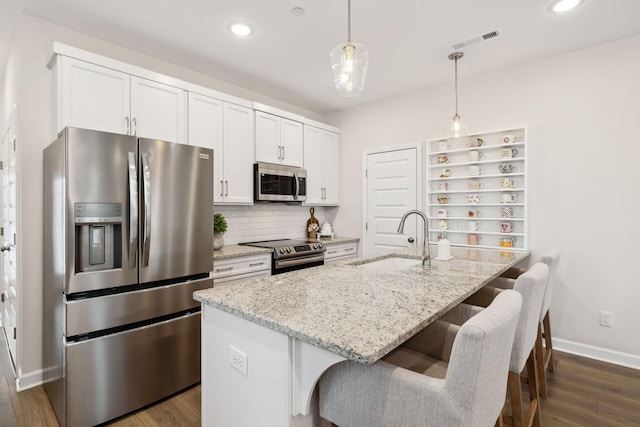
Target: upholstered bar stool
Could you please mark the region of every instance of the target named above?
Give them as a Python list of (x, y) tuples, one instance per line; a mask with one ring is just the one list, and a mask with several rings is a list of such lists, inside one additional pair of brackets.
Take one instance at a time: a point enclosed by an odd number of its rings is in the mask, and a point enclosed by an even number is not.
[[(553, 347), (549, 311), (556, 280), (557, 282), (557, 270), (559, 262), (560, 254), (558, 249), (553, 249), (541, 256), (540, 261), (546, 264), (549, 268), (549, 278), (547, 283), (540, 314), (540, 319), (535, 347), (539, 375), (540, 397), (547, 398), (547, 389), (546, 370), (553, 372)], [(501, 289), (512, 289), (515, 284), (515, 279), (504, 277), (499, 277), (464, 302), (467, 303), (486, 307)], [(512, 274), (516, 276), (516, 271), (519, 271), (516, 277), (527, 271), (523, 270), (510, 269)], [(543, 351), (543, 338), (545, 343)]]
[[(549, 269), (545, 263), (538, 263), (517, 278), (512, 288), (522, 295), (523, 303), (511, 354), (511, 361), (509, 371), (508, 386), (512, 411), (512, 416), (509, 424), (515, 427), (534, 425), (540, 426), (540, 407), (538, 399), (538, 379), (535, 346), (538, 330), (540, 312), (549, 274)], [(453, 309), (442, 317), (442, 320), (458, 324), (464, 321), (471, 312), (481, 309), (477, 306), (463, 303)], [(525, 415), (521, 387), (521, 375), (526, 365), (527, 371), (527, 380), (530, 396), (529, 409)], [(489, 299), (500, 295), (508, 291), (495, 288), (488, 288), (484, 291), (479, 293), (481, 297)]]
[(505, 400), (511, 349), (522, 303), (521, 295), (513, 291), (504, 291), (484, 310), (459, 326), (437, 321), (422, 331), (383, 359), (371, 365), (348, 361), (338, 363), (327, 370), (319, 380), (320, 417), (341, 427), (411, 426), (436, 427), (492, 426), (500, 416)]

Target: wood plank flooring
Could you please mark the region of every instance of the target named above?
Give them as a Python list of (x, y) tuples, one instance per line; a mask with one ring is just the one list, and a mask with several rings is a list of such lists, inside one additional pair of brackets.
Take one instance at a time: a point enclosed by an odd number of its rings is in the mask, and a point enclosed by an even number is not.
[[(640, 371), (554, 351), (556, 362), (556, 371), (547, 375), (549, 394), (548, 399), (541, 399), (542, 426), (549, 427), (628, 427), (640, 425)], [(42, 386), (17, 393), (4, 337), (1, 333), (0, 344), (0, 427), (56, 427), (58, 423)], [(180, 426), (187, 427), (200, 426), (200, 409), (201, 387), (197, 385), (158, 403), (108, 423), (107, 426), (124, 427)]]

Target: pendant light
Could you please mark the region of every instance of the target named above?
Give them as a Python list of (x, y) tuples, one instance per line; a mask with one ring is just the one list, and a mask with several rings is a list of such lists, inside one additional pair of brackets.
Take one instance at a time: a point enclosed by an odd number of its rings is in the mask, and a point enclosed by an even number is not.
[(337, 45), (330, 51), (330, 59), (334, 82), (337, 94), (341, 96), (348, 97), (357, 96), (361, 94), (363, 90), (368, 63), (368, 52), (365, 46), (351, 41), (351, 0), (348, 0), (348, 41)]
[(467, 131), (466, 127), (466, 123), (462, 117), (458, 115), (458, 87), (457, 66), (458, 60), (464, 56), (463, 52), (454, 52), (448, 56), (448, 60), (453, 60), (455, 63), (455, 115), (448, 122), (448, 135), (449, 139), (457, 139), (466, 136)]

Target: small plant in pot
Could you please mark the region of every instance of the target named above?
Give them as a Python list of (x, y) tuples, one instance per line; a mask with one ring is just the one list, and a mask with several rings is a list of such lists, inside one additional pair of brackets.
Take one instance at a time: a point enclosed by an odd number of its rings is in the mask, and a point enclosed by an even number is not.
[(215, 213), (213, 219), (214, 231), (214, 235), (213, 246), (214, 250), (220, 249), (224, 246), (224, 242), (223, 235), (227, 230), (228, 226), (225, 217), (219, 213)]

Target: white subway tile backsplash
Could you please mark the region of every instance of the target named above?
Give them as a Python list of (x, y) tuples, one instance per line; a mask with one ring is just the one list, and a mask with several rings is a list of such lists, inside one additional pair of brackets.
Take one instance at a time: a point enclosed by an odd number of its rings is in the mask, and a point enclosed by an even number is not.
[[(224, 236), (225, 244), (236, 244), (251, 241), (292, 238), (306, 238), (306, 222), (310, 217), (310, 207), (305, 206), (274, 203), (261, 203), (250, 206), (214, 206), (214, 212), (223, 214), (228, 224), (228, 230)], [(322, 225), (325, 220), (333, 223), (338, 209), (334, 207), (315, 207), (314, 215)]]

